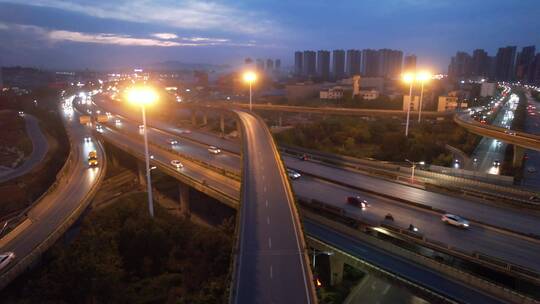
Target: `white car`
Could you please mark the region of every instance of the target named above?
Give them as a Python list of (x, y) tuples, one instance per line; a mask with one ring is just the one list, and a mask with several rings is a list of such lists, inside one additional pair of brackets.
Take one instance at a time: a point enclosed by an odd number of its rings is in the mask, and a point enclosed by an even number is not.
[(531, 173), (535, 173), (536, 172), (536, 168), (531, 166), (527, 168), (527, 172)]
[(294, 180), (300, 178), (301, 176), (301, 174), (291, 169), (287, 169), (287, 173), (289, 177), (290, 178)]
[(222, 151), (220, 149), (214, 146), (210, 146), (208, 149), (209, 152), (213, 154), (218, 154)]
[(89, 143), (87, 142), (91, 142), (91, 137), (84, 137), (84, 142)]
[(139, 125), (139, 130), (144, 130), (144, 125)]
[(171, 145), (177, 145), (178, 143), (178, 141), (173, 139), (172, 139), (169, 141)]
[(183, 164), (178, 160), (171, 160), (171, 165), (178, 169), (183, 168)]
[(0, 270), (5, 268), (16, 256), (15, 253), (11, 252), (6, 252), (1, 254), (0, 255)]
[(22, 117), (24, 116), (24, 112), (22, 111), (18, 111), (18, 115)]
[(96, 131), (100, 133), (103, 133), (103, 129), (101, 125), (97, 124), (99, 125), (96, 125)]
[(450, 214), (444, 214), (441, 218), (441, 219), (444, 223), (463, 228), (468, 228), (470, 224), (469, 223), (468, 221), (456, 215)]
[(116, 119), (115, 122), (116, 126), (117, 125), (121, 124), (121, 120), (120, 119)]

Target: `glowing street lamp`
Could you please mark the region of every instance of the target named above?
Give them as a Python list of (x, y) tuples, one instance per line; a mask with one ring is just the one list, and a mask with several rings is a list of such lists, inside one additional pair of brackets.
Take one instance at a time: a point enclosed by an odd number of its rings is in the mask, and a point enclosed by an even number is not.
[(425, 165), (425, 163), (424, 161), (416, 162), (411, 161), (407, 159), (405, 160), (412, 165), (411, 176), (411, 182), (414, 183), (415, 169), (418, 164), (421, 165)]
[(145, 110), (146, 106), (154, 104), (157, 101), (158, 97), (157, 93), (152, 89), (148, 87), (134, 87), (129, 89), (127, 93), (127, 97), (128, 101), (141, 107), (142, 113), (144, 141), (145, 157), (146, 175), (147, 183), (148, 201), (148, 205), (150, 217), (154, 217), (153, 199), (152, 195), (151, 176), (150, 172), (152, 169), (150, 166), (149, 158), (150, 158), (148, 150), (148, 142), (146, 120), (146, 115)]
[(409, 96), (409, 102), (407, 108), (407, 114), (406, 123), (405, 136), (408, 137), (409, 122), (410, 116), (410, 109), (412, 101), (412, 91), (414, 80), (415, 82), (416, 75), (412, 73), (407, 73), (403, 75), (402, 74), (402, 78), (403, 82), (407, 83), (410, 85)]
[(430, 80), (431, 79), (431, 75), (430, 73), (426, 71), (421, 71), (423, 72), (418, 73), (416, 78), (421, 84), (421, 91), (419, 105), (419, 109), (418, 122), (422, 121), (421, 120), (421, 115), (423, 104), (423, 96), (424, 84)]
[(249, 83), (249, 106), (251, 112), (252, 110), (252, 83), (257, 80), (257, 76), (254, 72), (250, 71), (244, 73), (243, 78), (245, 82)]

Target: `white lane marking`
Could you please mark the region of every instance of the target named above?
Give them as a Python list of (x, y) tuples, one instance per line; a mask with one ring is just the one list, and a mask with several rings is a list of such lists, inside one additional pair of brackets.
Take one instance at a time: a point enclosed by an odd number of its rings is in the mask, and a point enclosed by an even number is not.
[(265, 180), (265, 176), (263, 174), (262, 176), (262, 180), (264, 181)]
[(388, 284), (384, 290), (383, 289), (383, 294), (387, 294), (387, 293), (389, 290), (391, 286), (389, 285)]
[(265, 201), (266, 208), (268, 208), (268, 200)]
[(271, 239), (269, 236), (268, 240), (268, 244), (270, 249), (271, 249), (272, 245)]
[(271, 264), (270, 269), (270, 278), (273, 278), (273, 268)]
[(263, 190), (264, 190), (265, 193), (267, 191), (267, 187), (265, 185)]
[(268, 215), (267, 220), (267, 224), (270, 224), (270, 218)]

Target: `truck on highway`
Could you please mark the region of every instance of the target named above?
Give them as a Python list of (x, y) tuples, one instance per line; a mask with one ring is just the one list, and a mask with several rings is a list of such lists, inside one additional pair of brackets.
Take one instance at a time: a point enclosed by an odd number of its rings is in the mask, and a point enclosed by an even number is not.
[(104, 123), (108, 121), (109, 116), (104, 114), (101, 114), (97, 115), (97, 119), (96, 117), (97, 122)]
[(91, 120), (90, 116), (86, 115), (81, 115), (79, 118), (81, 124), (83, 124), (83, 125), (91, 122)]
[(95, 167), (98, 165), (98, 161), (97, 152), (95, 150), (88, 152), (88, 165), (91, 167)]

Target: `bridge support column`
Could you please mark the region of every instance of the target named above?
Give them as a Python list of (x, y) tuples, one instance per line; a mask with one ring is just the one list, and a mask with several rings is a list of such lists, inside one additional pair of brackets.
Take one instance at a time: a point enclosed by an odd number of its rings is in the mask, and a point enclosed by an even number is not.
[(222, 112), (220, 115), (220, 129), (222, 134), (224, 134), (225, 130), (225, 125), (224, 116)]
[(278, 126), (281, 127), (282, 127), (282, 115), (280, 112), (278, 120)]
[(140, 161), (137, 161), (137, 165), (138, 177), (139, 185), (143, 187), (146, 187), (146, 168), (144, 163)]
[(192, 126), (196, 127), (197, 125), (197, 123), (196, 110), (191, 110), (191, 120)]
[(184, 218), (189, 219), (190, 217), (190, 211), (189, 190), (189, 186), (183, 183), (179, 183), (179, 196), (180, 210), (181, 214)]
[(340, 257), (335, 255), (331, 255), (333, 256), (330, 256), (330, 271), (331, 275), (330, 280), (330, 285), (333, 286), (341, 283), (343, 278), (344, 262), (344, 260)]
[(514, 168), (518, 168), (522, 166), (523, 164), (523, 159), (525, 151), (525, 149), (516, 145), (513, 146), (514, 151), (513, 158), (513, 166)]
[(241, 139), (242, 130), (241, 123), (239, 119), (237, 119), (236, 122), (236, 127), (239, 139), (240, 137)]
[(206, 111), (204, 111), (203, 114), (203, 125), (207, 125), (208, 121), (208, 116)]

